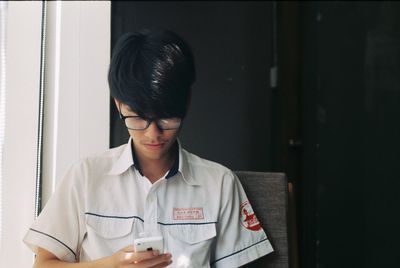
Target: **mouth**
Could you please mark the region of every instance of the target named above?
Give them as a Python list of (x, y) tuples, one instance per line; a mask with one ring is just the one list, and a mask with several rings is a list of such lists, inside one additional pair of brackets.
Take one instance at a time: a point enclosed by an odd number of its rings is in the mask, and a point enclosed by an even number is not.
[(164, 147), (164, 143), (146, 143), (144, 144), (143, 144), (147, 149), (152, 150), (158, 150)]

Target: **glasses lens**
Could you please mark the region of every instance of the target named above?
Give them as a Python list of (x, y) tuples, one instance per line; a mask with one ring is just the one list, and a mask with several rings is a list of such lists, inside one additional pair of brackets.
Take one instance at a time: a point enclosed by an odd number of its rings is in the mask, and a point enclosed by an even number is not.
[(147, 128), (148, 125), (147, 120), (144, 119), (139, 117), (127, 117), (129, 118), (125, 118), (125, 123), (127, 127), (127, 128), (135, 130), (141, 130)]
[(159, 119), (157, 123), (160, 128), (166, 130), (171, 129), (175, 129), (179, 128), (179, 127), (181, 123), (181, 118), (166, 118), (164, 119)]

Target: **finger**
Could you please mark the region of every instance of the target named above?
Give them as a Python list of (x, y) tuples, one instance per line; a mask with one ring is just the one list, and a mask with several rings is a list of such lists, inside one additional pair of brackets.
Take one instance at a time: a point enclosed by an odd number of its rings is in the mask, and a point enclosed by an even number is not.
[[(138, 262), (138, 264), (143, 265), (145, 266), (143, 267), (151, 267), (165, 263), (170, 263), (172, 257), (171, 254), (167, 253), (168, 254), (162, 254), (158, 256)], [(166, 265), (162, 266), (160, 267), (166, 267), (164, 266)]]
[(127, 263), (138, 263), (144, 260), (150, 259), (155, 257), (159, 255), (158, 251), (145, 251), (141, 252), (124, 252), (124, 262)]
[(172, 264), (172, 260), (168, 261), (170, 262), (164, 262), (160, 264), (150, 267), (152, 268), (162, 268), (166, 267), (171, 264)]

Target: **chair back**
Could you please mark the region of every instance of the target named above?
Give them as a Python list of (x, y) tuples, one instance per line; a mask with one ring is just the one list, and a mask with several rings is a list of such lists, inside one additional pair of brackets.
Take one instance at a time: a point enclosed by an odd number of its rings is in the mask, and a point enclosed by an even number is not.
[(263, 267), (274, 268), (287, 268), (291, 267), (289, 263), (288, 219), (288, 184), (285, 174), (281, 173), (272, 173), (241, 171), (236, 171), (235, 173), (239, 178), (256, 215), (265, 230), (274, 250), (274, 252), (249, 264), (244, 267), (255, 267), (259, 268)]

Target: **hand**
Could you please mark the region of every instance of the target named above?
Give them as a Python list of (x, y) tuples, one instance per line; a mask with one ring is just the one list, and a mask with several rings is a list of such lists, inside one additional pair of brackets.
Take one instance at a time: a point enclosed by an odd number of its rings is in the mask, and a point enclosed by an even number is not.
[(129, 246), (122, 249), (115, 253), (111, 257), (112, 267), (115, 268), (160, 268), (168, 266), (172, 263), (172, 258), (171, 254), (159, 254), (158, 251), (135, 252), (133, 246)]

